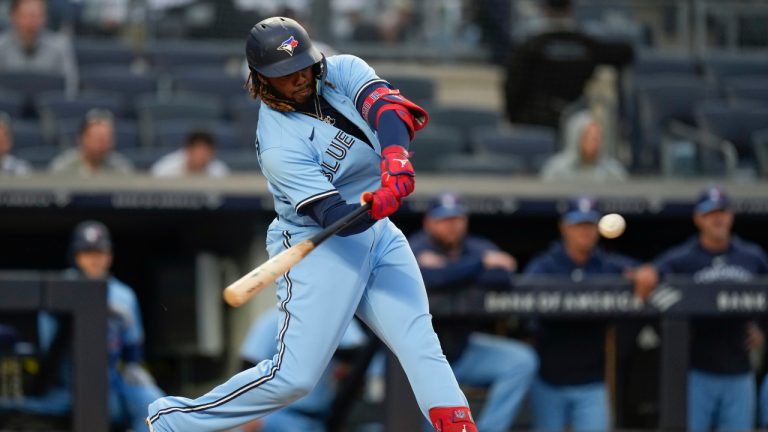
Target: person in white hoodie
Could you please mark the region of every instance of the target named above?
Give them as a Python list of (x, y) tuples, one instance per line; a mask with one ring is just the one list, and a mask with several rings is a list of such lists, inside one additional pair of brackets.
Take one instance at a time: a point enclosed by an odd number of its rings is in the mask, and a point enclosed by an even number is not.
[(542, 167), (541, 178), (546, 181), (559, 181), (582, 180), (602, 182), (613, 181), (623, 181), (627, 179), (628, 173), (625, 167), (616, 159), (604, 152), (603, 129), (600, 124), (587, 109), (576, 113), (569, 119), (565, 127), (565, 144), (562, 151), (549, 158)]

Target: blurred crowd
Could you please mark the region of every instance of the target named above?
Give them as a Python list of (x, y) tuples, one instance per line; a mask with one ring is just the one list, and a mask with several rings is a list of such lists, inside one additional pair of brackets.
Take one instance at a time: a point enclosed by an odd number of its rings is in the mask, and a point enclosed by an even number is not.
[[(198, 151), (189, 173), (259, 172), (252, 151), (259, 104), (244, 93), (241, 36), (259, 19), (276, 13), (298, 18), (333, 47), (324, 45), (328, 55), (350, 49), (370, 61), (398, 53), (381, 47), (418, 48), (419, 55), (453, 52), (452, 62), (461, 62), (467, 51), (481, 53), (470, 61), (484, 61), (500, 73), (503, 110), (439, 103), (438, 91), (448, 91), (434, 77), (397, 74), (384, 76), (405, 95), (429, 109), (432, 126), (419, 136), (415, 158), (421, 172), (475, 172), (537, 176), (546, 181), (622, 181), (634, 176), (755, 178), (768, 174), (768, 60), (740, 52), (691, 54), (665, 51), (664, 38), (628, 4), (610, 6), (569, 0), (455, 1), (417, 3), (405, 0), (395, 2), (329, 1), (329, 28), (312, 28), (323, 1), (260, 2), (150, 1), (4, 1), (7, 19), (0, 40), (1, 167), (6, 175), (50, 171), (62, 172), (57, 156), (72, 158), (77, 147), (86, 152), (82, 134), (88, 111), (95, 108), (112, 113), (112, 131), (107, 131), (102, 149), (82, 157), (96, 174), (96, 159), (122, 160), (120, 171), (155, 172), (152, 165), (174, 152), (177, 159), (190, 136), (205, 132), (212, 137), (208, 151)], [(671, 10), (662, 9), (657, 18), (665, 23)]]

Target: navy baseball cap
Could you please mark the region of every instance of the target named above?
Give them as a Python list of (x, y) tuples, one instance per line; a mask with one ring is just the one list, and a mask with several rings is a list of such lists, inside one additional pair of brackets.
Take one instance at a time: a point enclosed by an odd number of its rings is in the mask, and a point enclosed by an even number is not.
[(715, 186), (709, 186), (702, 191), (699, 196), (695, 206), (695, 212), (701, 214), (707, 213), (718, 210), (725, 210), (730, 208), (730, 200), (726, 192), (722, 188)]
[(437, 219), (441, 219), (467, 215), (468, 211), (461, 197), (455, 193), (445, 192), (434, 198), (427, 214), (430, 218)]
[(83, 251), (111, 251), (112, 245), (109, 231), (103, 223), (97, 221), (89, 220), (77, 225), (73, 233), (71, 250), (75, 253)]
[(568, 200), (565, 209), (562, 213), (562, 221), (567, 225), (583, 223), (597, 223), (601, 216), (601, 214), (597, 207), (597, 203), (596, 199), (590, 196), (580, 196)]

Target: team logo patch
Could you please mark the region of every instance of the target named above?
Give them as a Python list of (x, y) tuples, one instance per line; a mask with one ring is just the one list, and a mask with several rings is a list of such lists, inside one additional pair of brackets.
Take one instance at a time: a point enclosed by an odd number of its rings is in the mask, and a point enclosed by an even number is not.
[(455, 413), (455, 417), (459, 419), (464, 419), (466, 415), (466, 413), (462, 410), (456, 410)]
[(286, 52), (287, 53), (292, 56), (293, 54), (294, 48), (296, 48), (299, 44), (299, 42), (293, 37), (295, 36), (291, 36), (291, 37), (281, 43), (281, 44), (277, 49), (277, 50), (281, 50)]

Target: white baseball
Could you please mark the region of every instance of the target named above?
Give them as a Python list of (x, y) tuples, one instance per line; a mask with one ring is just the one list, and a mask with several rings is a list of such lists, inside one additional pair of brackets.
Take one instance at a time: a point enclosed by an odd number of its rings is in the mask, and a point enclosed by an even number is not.
[(602, 236), (608, 239), (613, 239), (622, 235), (626, 227), (625, 219), (620, 215), (616, 213), (611, 213), (603, 216), (598, 223), (598, 230)]

